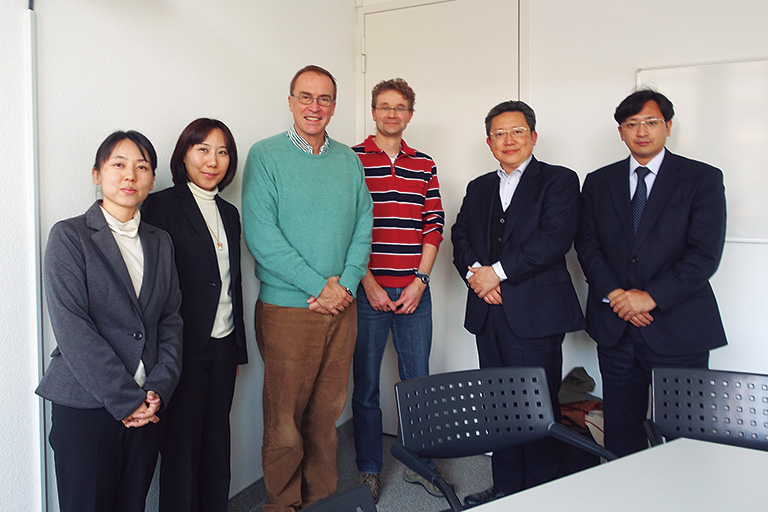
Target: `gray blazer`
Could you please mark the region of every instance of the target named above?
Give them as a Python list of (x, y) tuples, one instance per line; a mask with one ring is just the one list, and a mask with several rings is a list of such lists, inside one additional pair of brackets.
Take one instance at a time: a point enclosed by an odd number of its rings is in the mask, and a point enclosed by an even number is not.
[[(171, 237), (165, 232), (142, 221), (139, 231), (144, 257), (144, 275), (138, 300), (118, 246), (97, 202), (83, 215), (58, 222), (51, 230), (45, 255), (44, 278), (49, 315), (57, 343), (49, 366), (36, 390), (37, 394), (58, 404), (81, 409), (105, 408), (117, 421), (126, 418), (140, 406), (150, 389), (158, 393), (165, 404), (169, 401), (179, 379), (182, 353), (182, 321), (179, 311), (181, 300)], [(141, 359), (145, 363), (147, 378), (142, 390), (133, 377)]]

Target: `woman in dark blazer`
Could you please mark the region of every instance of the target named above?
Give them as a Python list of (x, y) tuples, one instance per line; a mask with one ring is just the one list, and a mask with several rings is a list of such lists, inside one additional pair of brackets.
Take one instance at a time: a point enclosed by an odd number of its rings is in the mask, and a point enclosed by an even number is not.
[(230, 130), (221, 121), (201, 118), (187, 126), (179, 138), (171, 159), (174, 187), (151, 195), (142, 206), (142, 214), (146, 221), (167, 231), (172, 237), (183, 300), (181, 310), (184, 321), (184, 350), (182, 375), (172, 403), (163, 415), (164, 435), (161, 451), (160, 512), (226, 511), (230, 479), (230, 430), (229, 417), (238, 365), (247, 363), (244, 328), (240, 263), (240, 223), (237, 209), (218, 195), (233, 179), (237, 168), (237, 150)]
[(152, 189), (157, 159), (153, 146), (141, 133), (132, 131), (112, 133), (99, 147), (92, 173), (94, 182), (101, 186), (103, 198), (82, 215), (57, 223), (51, 230), (45, 255), (44, 274), (48, 310), (57, 345), (36, 393), (52, 402), (52, 426), (49, 439), (54, 452), (60, 510), (64, 512), (142, 511), (155, 467), (160, 439), (157, 413), (171, 397), (180, 375), (182, 322), (179, 312), (181, 297), (174, 263), (172, 242), (167, 233), (143, 222), (137, 207)]

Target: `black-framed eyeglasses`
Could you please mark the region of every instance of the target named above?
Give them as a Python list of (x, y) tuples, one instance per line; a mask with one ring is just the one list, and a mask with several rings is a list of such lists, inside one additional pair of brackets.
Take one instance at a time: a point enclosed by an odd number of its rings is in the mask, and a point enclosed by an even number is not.
[(651, 118), (643, 121), (626, 121), (621, 124), (622, 128), (630, 130), (634, 130), (638, 129), (642, 125), (649, 129), (653, 129), (662, 126), (666, 124), (665, 119)]
[(388, 113), (389, 111), (393, 111), (399, 114), (412, 111), (411, 110), (411, 109), (404, 107), (400, 106), (396, 107), (385, 107), (381, 106), (379, 107), (375, 107), (375, 110)]
[(332, 105), (335, 100), (331, 96), (323, 95), (315, 97), (307, 93), (299, 93), (298, 95), (292, 94), (290, 95), (298, 99), (299, 103), (307, 105), (311, 104), (315, 101), (317, 101), (318, 105), (323, 107), (327, 107)]
[(497, 140), (499, 141), (505, 139), (509, 135), (517, 139), (522, 138), (526, 136), (530, 130), (524, 127), (515, 127), (509, 130), (501, 129), (494, 130), (490, 132), (489, 137), (493, 140)]

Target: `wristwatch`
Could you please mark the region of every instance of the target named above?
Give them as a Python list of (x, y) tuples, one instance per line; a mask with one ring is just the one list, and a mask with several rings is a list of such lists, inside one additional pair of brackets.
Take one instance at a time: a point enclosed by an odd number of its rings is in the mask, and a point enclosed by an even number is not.
[(415, 273), (416, 277), (422, 281), (425, 285), (429, 285), (430, 279), (429, 275), (423, 272), (417, 271)]

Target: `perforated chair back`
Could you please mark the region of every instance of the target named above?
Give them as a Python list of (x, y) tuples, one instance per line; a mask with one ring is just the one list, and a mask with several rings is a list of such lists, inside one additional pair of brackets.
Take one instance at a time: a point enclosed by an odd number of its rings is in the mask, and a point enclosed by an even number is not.
[(330, 496), (307, 507), (302, 509), (303, 512), (376, 512), (377, 510), (370, 490), (367, 485), (360, 485), (351, 489), (337, 492)]
[(682, 437), (698, 439), (759, 449), (768, 451), (768, 376), (764, 375), (701, 369), (685, 369), (655, 368), (653, 372), (653, 420), (667, 439)]
[(547, 437), (554, 417), (544, 370), (540, 368), (493, 368), (447, 373), (414, 379), (396, 384), (395, 389), (400, 422), (399, 439), (402, 444), (421, 457), (453, 458), (477, 454)]

